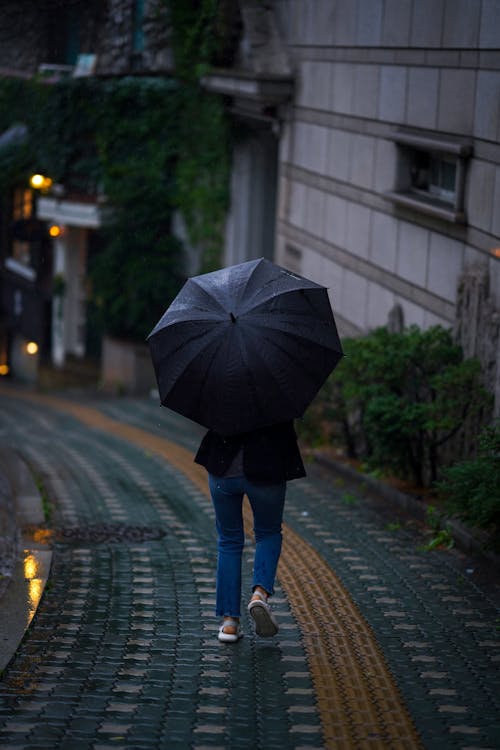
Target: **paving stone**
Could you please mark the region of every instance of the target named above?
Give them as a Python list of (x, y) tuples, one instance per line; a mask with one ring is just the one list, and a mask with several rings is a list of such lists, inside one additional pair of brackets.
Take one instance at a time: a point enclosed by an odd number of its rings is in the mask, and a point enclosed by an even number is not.
[[(51, 583), (25, 641), (0, 682), (0, 723), (3, 748), (29, 737), (29, 748), (44, 721), (57, 742), (39, 741), (37, 746), (73, 750), (110, 747), (159, 748), (318, 748), (324, 746), (313, 686), (299, 629), (281, 589), (273, 601), (281, 623), (280, 636), (271, 643), (254, 637), (250, 628), (236, 649), (220, 648), (216, 640), (217, 622), (212, 619), (216, 554), (211, 503), (178, 470), (123, 441), (45, 407), (34, 408), (19, 399), (4, 399), (0, 393), (0, 408), (8, 423), (13, 443), (30, 463), (52, 479), (58, 500), (55, 525), (118, 524), (167, 529), (164, 538), (139, 543), (118, 537), (113, 542), (55, 541)], [(454, 551), (418, 554), (419, 531), (401, 524), (401, 530), (387, 535), (382, 510), (363, 494), (362, 501), (348, 505), (341, 499), (347, 488), (336, 486), (331, 475), (311, 465), (308, 480), (290, 484), (287, 501), (287, 520), (320, 554), (335, 571), (375, 633), (426, 746), (451, 746), (449, 741), (492, 747), (498, 734), (496, 717), (498, 664), (491, 660), (498, 647), (498, 592), (483, 582), (480, 563), (468, 564)], [(194, 452), (200, 436), (193, 428), (145, 399), (99, 400), (95, 405), (104, 412), (147, 429), (161, 418), (165, 433)], [(17, 733), (4, 727), (6, 718), (24, 728)], [(338, 657), (346, 652), (339, 632)], [(248, 544), (245, 561), (253, 555), (253, 545)], [(244, 585), (250, 587), (246, 569)]]

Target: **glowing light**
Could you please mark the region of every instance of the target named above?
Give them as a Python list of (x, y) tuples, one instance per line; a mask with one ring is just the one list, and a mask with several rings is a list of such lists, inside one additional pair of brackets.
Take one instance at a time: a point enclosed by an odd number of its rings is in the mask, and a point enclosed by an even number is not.
[(55, 238), (61, 235), (61, 228), (58, 224), (54, 224), (49, 227), (49, 235), (54, 238)]
[(28, 554), (24, 560), (24, 574), (26, 579), (32, 579), (36, 577), (38, 572), (39, 568), (38, 562), (34, 554)]
[(37, 353), (38, 351), (38, 344), (33, 341), (29, 341), (26, 346), (26, 350), (28, 354), (33, 355)]
[(491, 251), (494, 256), (498, 258), (500, 258), (500, 248), (493, 248)]
[(37, 188), (37, 189), (42, 187), (44, 182), (44, 178), (43, 175), (38, 174), (34, 174), (30, 179), (30, 183), (32, 187)]
[(34, 578), (29, 580), (28, 589), (28, 603), (30, 607), (31, 611), (31, 618), (39, 603), (43, 592), (43, 583), (39, 578)]
[(6, 376), (9, 372), (9, 366), (6, 364), (1, 364), (0, 367), (0, 376)]
[(48, 189), (52, 184), (52, 179), (38, 173), (31, 176), (30, 181), (31, 186), (36, 189)]
[(43, 591), (42, 567), (35, 554), (26, 550), (24, 561), (24, 575), (27, 583), (26, 602), (26, 625), (29, 625), (40, 601)]
[(54, 536), (53, 530), (47, 529), (38, 528), (33, 531), (32, 536), (34, 542), (42, 544), (49, 544), (52, 540)]

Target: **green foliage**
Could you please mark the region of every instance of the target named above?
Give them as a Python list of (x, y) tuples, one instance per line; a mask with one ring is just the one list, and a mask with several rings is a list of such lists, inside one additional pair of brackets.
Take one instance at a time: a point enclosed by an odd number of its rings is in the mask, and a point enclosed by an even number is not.
[(104, 227), (104, 248), (94, 259), (90, 269), (99, 321), (108, 331), (119, 337), (144, 338), (180, 288), (181, 280), (181, 245), (171, 234), (171, 216), (175, 198), (175, 183), (173, 179), (178, 140), (175, 119), (176, 90), (169, 81), (154, 80), (146, 82), (123, 78), (121, 84), (108, 91), (106, 112), (101, 114), (96, 140), (102, 174), (102, 188), (113, 208)]
[(229, 146), (230, 136), (226, 113), (220, 100), (201, 91), (198, 87), (192, 85), (184, 88), (180, 98), (182, 103), (179, 112), (181, 136), (179, 144), (179, 156), (176, 169), (177, 201), (186, 223), (191, 243), (203, 251), (201, 272), (213, 271), (219, 266), (223, 244), (224, 223), (229, 202), (229, 185), (230, 165)]
[(341, 501), (347, 505), (351, 505), (357, 503), (359, 498), (355, 494), (348, 492), (344, 492), (342, 496), (341, 497)]
[(424, 486), (436, 480), (439, 461), (438, 450), (459, 431), (467, 417), (487, 407), (489, 396), (481, 386), (479, 362), (472, 360), (463, 361), (460, 347), (454, 344), (450, 332), (438, 326), (422, 331), (414, 326), (399, 334), (390, 334), (385, 328), (377, 329), (367, 337), (351, 341), (346, 348), (345, 366), (339, 371), (344, 409), (348, 414), (357, 413), (358, 419), (355, 429), (358, 433), (350, 440), (353, 444), (361, 438), (369, 465), (404, 478), (410, 478), (419, 486)]
[(395, 532), (401, 530), (402, 526), (401, 522), (400, 521), (396, 521), (394, 522), (390, 522), (386, 524), (385, 529), (390, 532)]
[(178, 87), (169, 79), (124, 78), (116, 80), (68, 79), (51, 86), (36, 81), (0, 80), (0, 107), (5, 128), (12, 122), (22, 122), (29, 128), (28, 144), (7, 151), (2, 159), (10, 159), (12, 166), (4, 177), (4, 187), (27, 183), (29, 174), (38, 171), (63, 184), (68, 194), (78, 197), (106, 195), (110, 209), (104, 212), (103, 242), (99, 254), (91, 260), (89, 271), (92, 283), (92, 305), (101, 329), (114, 335), (143, 340), (180, 287), (181, 246), (171, 235), (171, 215), (176, 202), (175, 169), (180, 135), (175, 115)]
[(435, 506), (436, 505), (429, 504), (426, 509), (426, 523), (435, 533), (441, 529), (442, 522), (444, 518), (444, 513)]
[(454, 539), (449, 529), (442, 525), (445, 518), (444, 512), (433, 505), (429, 504), (426, 510), (426, 520), (427, 526), (431, 528), (431, 533), (429, 541), (419, 547), (419, 551), (431, 551), (437, 549), (451, 549), (454, 545)]
[[(92, 297), (90, 303), (94, 321), (103, 330), (113, 335), (142, 340), (179, 289), (182, 281), (182, 246), (171, 235), (172, 212), (178, 207), (184, 216), (191, 242), (204, 250), (204, 271), (217, 266), (222, 246), (224, 221), (228, 200), (229, 166), (229, 133), (222, 103), (202, 91), (195, 76), (189, 76), (183, 85), (166, 78), (70, 79), (51, 85), (32, 80), (0, 79), (0, 128), (5, 130), (18, 121), (28, 127), (29, 141), (0, 151), (0, 189), (6, 190), (17, 184), (27, 184), (29, 175), (36, 171), (48, 175), (73, 195), (107, 196), (109, 210), (105, 211), (102, 248), (90, 262)], [(184, 63), (186, 70), (189, 55), (206, 62), (205, 44), (198, 48), (193, 43)], [(207, 35), (206, 27), (197, 31)]]
[(479, 363), (475, 360), (463, 360), (461, 349), (453, 341), (450, 332), (439, 326), (423, 331), (413, 325), (402, 333), (392, 334), (385, 328), (378, 328), (365, 337), (343, 340), (345, 357), (326, 384), (315, 407), (337, 423), (336, 436), (341, 438), (349, 456), (362, 460), (369, 470), (402, 477), (421, 487), (430, 485), (435, 481), (444, 458), (443, 448), (464, 426), (466, 420), (488, 409), (492, 399), (482, 386)]
[(208, 69), (216, 52), (217, 46), (217, 36), (216, 32), (218, 17), (219, 0), (164, 0), (167, 6), (172, 27), (172, 43), (176, 65), (176, 74), (181, 80), (197, 83), (200, 78)]
[(182, 83), (179, 89), (177, 112), (179, 128), (178, 159), (176, 165), (177, 203), (186, 222), (190, 242), (202, 250), (201, 272), (213, 270), (219, 266), (223, 242), (224, 223), (229, 202), (230, 152), (230, 131), (228, 118), (222, 99), (203, 90), (200, 85), (201, 77), (208, 72), (221, 43), (220, 30), (223, 4), (216, 0), (166, 0), (173, 29), (172, 40), (177, 76)]
[(477, 456), (473, 459), (457, 463), (443, 470), (443, 478), (437, 485), (440, 495), (444, 499), (446, 508), (448, 512), (475, 526), (492, 529), (498, 531), (500, 527), (500, 419), (484, 429), (479, 436)]
[(448, 529), (444, 528), (435, 532), (429, 542), (426, 543), (419, 548), (420, 551), (431, 551), (437, 549), (451, 549), (454, 545), (454, 541), (453, 537)]
[(326, 381), (318, 395), (311, 404), (301, 419), (297, 421), (296, 428), (299, 438), (311, 447), (319, 447), (331, 443), (342, 442), (339, 434), (340, 426), (343, 414), (340, 413), (340, 401), (337, 395), (338, 386), (337, 381), (331, 376)]
[(50, 499), (45, 485), (42, 480), (39, 476), (35, 476), (34, 478), (40, 496), (44, 518), (46, 522), (50, 521), (54, 508), (53, 504)]

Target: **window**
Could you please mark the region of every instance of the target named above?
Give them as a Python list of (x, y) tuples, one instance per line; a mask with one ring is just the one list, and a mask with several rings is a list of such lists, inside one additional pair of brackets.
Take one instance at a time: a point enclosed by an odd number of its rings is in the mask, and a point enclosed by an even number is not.
[(18, 188), (14, 190), (13, 200), (12, 217), (14, 224), (14, 230), (12, 244), (11, 256), (13, 260), (25, 266), (31, 266), (31, 250), (30, 243), (24, 233), (24, 228), (33, 215), (33, 192), (29, 189)]
[(443, 156), (416, 150), (411, 170), (411, 189), (418, 194), (429, 197), (433, 196), (443, 201), (453, 205), (456, 197), (456, 178), (457, 166), (454, 160)]
[(132, 7), (132, 32), (131, 45), (130, 64), (133, 71), (140, 71), (144, 69), (145, 36), (144, 31), (144, 0), (134, 0)]
[(134, 0), (133, 6), (132, 41), (133, 53), (137, 54), (144, 52), (144, 32), (143, 28), (144, 16), (144, 0)]
[(80, 49), (80, 19), (81, 11), (75, 3), (65, 3), (60, 2), (47, 4), (47, 35), (46, 62), (50, 64), (67, 65), (73, 66), (76, 62)]
[(33, 259), (32, 255), (33, 241), (38, 236), (40, 229), (40, 224), (34, 215), (34, 198), (32, 189), (18, 188), (13, 191), (12, 199), (11, 228), (11, 241), (10, 254), (5, 261), (6, 267), (32, 281), (36, 275), (33, 266)]
[(33, 214), (33, 193), (31, 189), (19, 188), (14, 189), (12, 217), (14, 221), (18, 220), (31, 218)]
[(386, 194), (394, 203), (457, 223), (465, 223), (464, 206), (465, 171), (466, 161), (473, 151), (468, 143), (446, 141), (442, 139), (397, 132), (392, 138), (398, 147), (398, 184), (397, 189)]

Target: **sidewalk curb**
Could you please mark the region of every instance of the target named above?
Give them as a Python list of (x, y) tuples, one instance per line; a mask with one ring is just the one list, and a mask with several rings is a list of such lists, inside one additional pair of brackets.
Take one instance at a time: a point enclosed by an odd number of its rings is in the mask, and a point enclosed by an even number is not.
[(15, 451), (4, 447), (0, 451), (0, 476), (3, 493), (2, 500), (11, 513), (2, 530), (6, 534), (11, 558), (11, 575), (7, 587), (0, 594), (0, 674), (13, 657), (34, 616), (48, 580), (52, 558), (52, 552), (42, 545), (38, 545), (23, 532), (26, 527), (41, 525), (45, 520), (40, 494), (26, 463)]
[[(427, 523), (426, 509), (423, 503), (414, 497), (398, 490), (390, 485), (371, 476), (363, 473), (342, 462), (338, 461), (324, 454), (319, 449), (312, 452), (315, 461), (354, 483), (368, 488), (378, 496), (396, 505), (423, 523)], [(485, 549), (490, 538), (487, 533), (479, 529), (470, 529), (455, 518), (445, 517), (442, 523), (444, 527), (448, 529), (458, 547), (468, 553), (475, 553), (482, 556), (489, 562), (500, 569), (500, 555)]]

